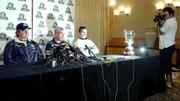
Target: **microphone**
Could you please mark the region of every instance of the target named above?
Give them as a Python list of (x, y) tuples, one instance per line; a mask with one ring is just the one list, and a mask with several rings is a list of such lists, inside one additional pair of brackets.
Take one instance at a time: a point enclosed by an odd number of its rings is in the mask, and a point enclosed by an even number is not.
[(45, 51), (45, 57), (48, 59), (55, 58), (53, 56), (55, 55), (53, 55), (55, 47), (52, 43), (52, 46), (51, 44), (47, 44)]
[(85, 57), (87, 56), (83, 54), (77, 46), (75, 49), (77, 53), (83, 55)]
[(62, 44), (60, 44), (64, 46), (63, 50), (64, 49), (65, 50), (69, 50), (73, 52), (76, 52), (76, 50), (69, 44), (65, 42)]
[(57, 59), (57, 61), (59, 61), (63, 62), (64, 60), (64, 54), (63, 47), (59, 45), (52, 45), (53, 49), (51, 49), (51, 51), (52, 55), (51, 60), (53, 59)]
[(71, 51), (77, 53), (77, 50), (75, 48), (68, 44), (70, 52)]
[(66, 53), (66, 55), (67, 59), (72, 60), (73, 59), (77, 59), (78, 53), (78, 51), (72, 46), (68, 43), (66, 42), (62, 43), (64, 44), (60, 44), (63, 45), (63, 49)]
[(91, 59), (98, 61), (103, 61), (97, 57), (90, 48), (86, 45), (85, 46), (87, 50), (88, 48), (89, 54), (91, 53), (92, 55), (93, 53), (93, 57), (90, 56)]
[(85, 54), (84, 56), (84, 52), (83, 54), (77, 46), (75, 49), (76, 50), (78, 55), (80, 56), (80, 60), (87, 61), (89, 61), (87, 56)]
[(90, 48), (85, 44), (86, 49), (88, 49), (89, 53), (90, 54), (92, 54), (95, 58), (96, 56)]

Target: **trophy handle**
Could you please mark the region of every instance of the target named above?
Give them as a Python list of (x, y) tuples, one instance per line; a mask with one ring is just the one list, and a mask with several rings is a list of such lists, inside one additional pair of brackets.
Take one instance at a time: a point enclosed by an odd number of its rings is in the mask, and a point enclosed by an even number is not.
[(127, 34), (128, 32), (125, 28), (123, 35), (124, 33), (125, 43), (127, 43)]

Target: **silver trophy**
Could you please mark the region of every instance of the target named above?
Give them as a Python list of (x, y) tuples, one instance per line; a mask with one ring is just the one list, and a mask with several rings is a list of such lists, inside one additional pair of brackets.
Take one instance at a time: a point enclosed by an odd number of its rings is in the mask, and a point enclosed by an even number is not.
[(125, 44), (126, 42), (127, 46), (125, 48), (124, 54), (127, 55), (134, 55), (135, 54), (134, 49), (132, 46), (132, 45), (134, 42), (135, 32), (134, 31), (130, 31), (124, 30)]

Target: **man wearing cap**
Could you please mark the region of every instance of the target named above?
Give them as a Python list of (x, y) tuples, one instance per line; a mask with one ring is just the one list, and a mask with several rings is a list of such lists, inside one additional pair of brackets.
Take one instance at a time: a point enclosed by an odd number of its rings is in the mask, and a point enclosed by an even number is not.
[(35, 41), (28, 39), (29, 33), (28, 34), (29, 29), (32, 29), (25, 23), (19, 23), (16, 27), (16, 37), (11, 41), (6, 44), (4, 51), (4, 56), (3, 60), (5, 65), (12, 64), (33, 64), (37, 62), (39, 62), (37, 61), (43, 59), (43, 56), (44, 58), (42, 51), (39, 46)]

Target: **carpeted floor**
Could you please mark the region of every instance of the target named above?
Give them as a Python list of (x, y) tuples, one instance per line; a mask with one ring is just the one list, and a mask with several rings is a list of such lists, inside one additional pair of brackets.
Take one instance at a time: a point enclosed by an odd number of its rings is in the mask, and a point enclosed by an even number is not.
[(180, 72), (173, 72), (173, 80), (174, 86), (171, 87), (173, 88), (168, 89), (167, 92), (159, 93), (156, 94), (147, 98), (144, 100), (142, 101), (180, 101)]

